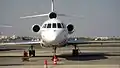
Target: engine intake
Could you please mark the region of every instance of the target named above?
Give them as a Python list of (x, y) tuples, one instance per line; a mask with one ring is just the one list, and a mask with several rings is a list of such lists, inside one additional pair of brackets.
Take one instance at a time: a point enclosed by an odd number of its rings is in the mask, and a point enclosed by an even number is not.
[(36, 24), (32, 26), (32, 31), (35, 32), (39, 32), (40, 28), (40, 25)]
[(58, 17), (56, 16), (58, 15), (54, 12), (51, 12), (49, 15), (49, 17), (50, 19)]
[(71, 34), (74, 32), (74, 26), (72, 24), (68, 24), (67, 27), (68, 33)]

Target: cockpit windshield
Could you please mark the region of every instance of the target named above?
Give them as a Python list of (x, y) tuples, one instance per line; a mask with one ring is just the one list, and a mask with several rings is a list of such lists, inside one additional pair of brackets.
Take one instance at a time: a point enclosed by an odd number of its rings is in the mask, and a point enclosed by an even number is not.
[(51, 23), (48, 23), (47, 28), (51, 28)]
[(61, 22), (62, 28), (65, 28), (64, 24), (62, 23)]
[(52, 26), (52, 28), (56, 28), (56, 23), (53, 23)]
[(62, 27), (60, 23), (57, 23), (58, 28), (62, 28)]
[(45, 24), (44, 23), (43, 28), (46, 28), (47, 24)]
[(47, 23), (49, 24), (45, 24), (44, 23), (43, 28), (65, 28), (64, 24), (62, 23)]

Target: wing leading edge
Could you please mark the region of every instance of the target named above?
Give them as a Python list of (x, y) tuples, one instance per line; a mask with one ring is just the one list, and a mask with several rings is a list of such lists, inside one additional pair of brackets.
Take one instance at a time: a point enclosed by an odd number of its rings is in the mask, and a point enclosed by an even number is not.
[(40, 41), (33, 41), (35, 42), (31, 41), (29, 42), (17, 42), (5, 43), (0, 43), (0, 45), (37, 45), (41, 43)]
[[(73, 41), (68, 41), (67, 44), (70, 45), (84, 44), (96, 44), (109, 43), (120, 43), (120, 41), (93, 41), (79, 40), (71, 40)], [(41, 41), (31, 41), (27, 42), (18, 42), (4, 43), (0, 43), (0, 45), (40, 45), (41, 43)]]
[(71, 45), (84, 44), (96, 44), (109, 43), (120, 43), (120, 41), (90, 41), (78, 40), (71, 40), (73, 41), (68, 41), (68, 43), (66, 44)]

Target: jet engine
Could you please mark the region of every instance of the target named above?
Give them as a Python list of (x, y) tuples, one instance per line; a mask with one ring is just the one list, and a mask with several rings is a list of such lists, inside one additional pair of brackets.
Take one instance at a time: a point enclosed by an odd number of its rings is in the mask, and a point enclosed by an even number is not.
[(66, 26), (69, 34), (72, 34), (74, 31), (74, 26), (71, 24), (69, 24)]
[(32, 31), (35, 32), (39, 32), (40, 28), (40, 25), (36, 24), (35, 23), (32, 27)]
[(49, 13), (49, 17), (50, 19), (58, 17), (56, 16), (58, 15), (54, 12), (50, 12), (52, 13)]

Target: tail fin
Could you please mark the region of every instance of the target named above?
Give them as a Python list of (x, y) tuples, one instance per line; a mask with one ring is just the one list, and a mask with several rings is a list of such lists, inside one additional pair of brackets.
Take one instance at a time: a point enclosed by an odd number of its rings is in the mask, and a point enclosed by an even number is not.
[(51, 0), (51, 12), (54, 12), (54, 0)]

